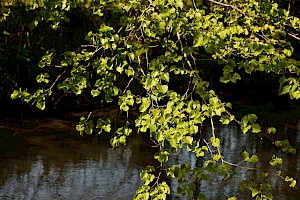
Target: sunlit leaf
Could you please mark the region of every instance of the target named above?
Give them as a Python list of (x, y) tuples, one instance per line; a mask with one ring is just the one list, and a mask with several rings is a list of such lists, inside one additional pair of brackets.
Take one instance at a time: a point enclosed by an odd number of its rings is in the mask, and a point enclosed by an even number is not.
[(220, 147), (220, 140), (217, 138), (212, 137), (211, 140), (212, 146), (216, 147)]
[(291, 181), (291, 183), (289, 184), (289, 188), (290, 187), (294, 188), (296, 185), (296, 180), (295, 180)]
[(261, 191), (260, 191), (256, 188), (255, 187), (252, 191), (252, 198), (261, 193)]

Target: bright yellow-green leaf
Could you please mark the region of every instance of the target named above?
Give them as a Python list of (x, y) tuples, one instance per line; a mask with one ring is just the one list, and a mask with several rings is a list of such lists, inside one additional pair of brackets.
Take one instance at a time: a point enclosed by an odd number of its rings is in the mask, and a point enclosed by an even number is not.
[(252, 198), (261, 193), (262, 192), (257, 189), (258, 188), (253, 188), (252, 193)]
[(162, 92), (163, 94), (167, 93), (168, 89), (168, 85), (162, 85)]
[(273, 133), (274, 135), (276, 133), (276, 129), (273, 127), (269, 127), (267, 130), (268, 135), (269, 134)]
[(218, 154), (213, 156), (213, 160), (217, 161), (220, 160), (221, 156)]
[(212, 146), (216, 147), (220, 147), (220, 140), (217, 138), (212, 137), (210, 140), (211, 140)]
[(295, 180), (291, 181), (291, 183), (289, 184), (289, 188), (290, 187), (294, 188), (296, 185), (296, 180)]
[(237, 198), (235, 197), (230, 197), (226, 200), (237, 200)]

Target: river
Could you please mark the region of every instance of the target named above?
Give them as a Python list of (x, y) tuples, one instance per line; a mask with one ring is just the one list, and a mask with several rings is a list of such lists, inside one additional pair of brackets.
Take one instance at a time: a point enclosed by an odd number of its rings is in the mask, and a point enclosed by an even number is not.
[[(71, 137), (74, 127), (66, 126), (63, 130), (57, 130), (51, 125), (52, 129), (45, 128), (37, 133), (14, 135), (12, 131), (5, 129), (0, 129), (1, 152), (0, 157), (0, 199), (68, 199), (106, 199), (110, 200), (119, 199), (123, 200), (132, 199), (135, 192), (142, 183), (139, 177), (140, 171), (148, 164), (158, 165), (153, 159), (153, 152), (149, 144), (143, 141), (140, 135), (130, 137), (127, 147), (112, 149), (107, 140), (98, 140), (94, 138)], [(238, 169), (232, 179), (226, 181), (216, 178), (211, 182), (200, 182), (198, 190), (210, 199), (226, 199), (230, 196), (236, 196), (242, 199), (250, 199), (249, 193), (240, 193), (236, 179), (250, 179), (255, 180), (262, 171), (271, 173), (271, 168), (267, 163), (273, 154), (283, 157), (284, 165), (282, 171), (288, 175), (300, 180), (300, 156), (282, 154), (271, 148), (265, 148), (264, 144), (249, 134), (244, 135), (236, 125), (217, 126), (216, 131), (223, 145), (221, 148), (227, 161), (238, 163), (242, 160), (241, 153), (245, 149), (251, 153), (260, 155), (261, 164), (256, 165), (257, 171), (250, 171)], [(270, 181), (274, 189), (273, 193), (274, 199), (300, 200), (300, 189), (289, 189), (287, 184), (282, 181), (277, 177), (273, 177)], [(295, 135), (293, 143), (298, 147), (300, 143), (300, 120), (293, 124), (283, 124), (281, 130), (287, 134)], [(199, 165), (199, 161), (192, 153), (182, 150), (179, 154), (171, 158), (171, 162), (178, 163), (185, 161), (191, 163), (192, 167)], [(171, 180), (172, 199), (185, 199), (176, 195), (177, 180)], [(45, 123), (50, 123), (48, 119)]]

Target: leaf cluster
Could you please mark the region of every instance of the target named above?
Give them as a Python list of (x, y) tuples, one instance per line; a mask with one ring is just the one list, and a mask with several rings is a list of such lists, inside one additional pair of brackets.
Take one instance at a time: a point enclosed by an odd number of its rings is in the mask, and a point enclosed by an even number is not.
[[(140, 134), (148, 134), (159, 150), (154, 156), (160, 163), (159, 167), (148, 166), (141, 172), (140, 177), (144, 183), (136, 192), (134, 199), (166, 199), (170, 193), (170, 187), (160, 176), (163, 171), (172, 178), (177, 178), (180, 183), (177, 192), (193, 198), (197, 187), (190, 179), (209, 181), (211, 175), (230, 178), (234, 167), (246, 168), (241, 162), (255, 163), (259, 162), (258, 155), (250, 155), (246, 150), (242, 154), (243, 160), (238, 164), (228, 162), (222, 152), (222, 142), (219, 138), (220, 133), (216, 132), (214, 123), (217, 119), (224, 125), (236, 122), (243, 132), (261, 133), (262, 129), (255, 114), (248, 114), (238, 121), (231, 112), (232, 104), (222, 101), (210, 85), (203, 72), (209, 67), (202, 61), (207, 59), (215, 63), (216, 68), (222, 70), (222, 75), (216, 78), (223, 83), (236, 83), (242, 79), (241, 72), (250, 73), (257, 71), (275, 74), (281, 76), (279, 90), (279, 94), (289, 94), (291, 99), (299, 99), (300, 89), (298, 80), (300, 63), (294, 55), (294, 40), (299, 42), (300, 24), (299, 18), (290, 15), (288, 11), (269, 1), (223, 1), (207, 0), (208, 4), (182, 0), (154, 0), (150, 1), (128, 0), (88, 1), (88, 5), (80, 1), (59, 0), (55, 1), (44, 1), (43, 9), (33, 3), (25, 9), (38, 10), (39, 14), (28, 27), (33, 30), (44, 20), (54, 29), (58, 29), (61, 24), (69, 20), (66, 14), (76, 8), (84, 7), (92, 12), (92, 17), (99, 26), (96, 30), (89, 30), (85, 38), (87, 43), (80, 46), (77, 50), (67, 51), (61, 54), (52, 49), (48, 50), (37, 65), (45, 71), (37, 77), (37, 82), (46, 84), (47, 89), (40, 89), (31, 94), (24, 90), (15, 90), (11, 95), (12, 99), (20, 98), (27, 102), (31, 102), (41, 109), (45, 108), (46, 97), (51, 95), (54, 88), (77, 96), (88, 93), (90, 98), (97, 98), (109, 103), (113, 103), (128, 116), (126, 126), (118, 127), (111, 139), (111, 145), (115, 147), (126, 144), (127, 137), (131, 135), (135, 126)], [(82, 117), (76, 128), (80, 133), (92, 134), (95, 128), (102, 132), (111, 132), (111, 122), (107, 119), (100, 119), (95, 123), (89, 114), (88, 118)], [(193, 169), (189, 164), (181, 163), (165, 168), (171, 156), (184, 148), (195, 154), (198, 159), (203, 159), (203, 166)], [(259, 183), (249, 181), (241, 184), (241, 189), (251, 191), (251, 197), (258, 199), (272, 199), (271, 186), (267, 181)], [(295, 153), (295, 149), (285, 140), (273, 142), (285, 152)], [(129, 115), (132, 110), (140, 112), (133, 125), (129, 123)], [(282, 160), (273, 156), (269, 164), (275, 167), (280, 166)], [(46, 70), (56, 70), (60, 74), (51, 82), (51, 76)], [(207, 137), (203, 134), (201, 128), (207, 122), (210, 126)], [(286, 176), (285, 181), (295, 188), (296, 181), (292, 178)], [(8, 15), (8, 10), (1, 10), (3, 21)], [(276, 129), (271, 127), (266, 130), (267, 134), (275, 133)], [(60, 57), (57, 62), (53, 62), (54, 57)], [(204, 198), (204, 194), (199, 194), (198, 199)]]

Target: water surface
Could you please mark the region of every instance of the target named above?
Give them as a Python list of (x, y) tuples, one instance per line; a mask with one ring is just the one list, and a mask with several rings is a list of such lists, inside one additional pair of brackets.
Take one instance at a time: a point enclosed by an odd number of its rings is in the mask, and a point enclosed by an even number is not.
[(142, 140), (136, 136), (130, 139), (126, 148), (120, 148), (112, 149), (108, 143), (96, 141), (96, 139), (79, 141), (71, 138), (59, 139), (54, 135), (39, 135), (26, 138), (20, 142), (20, 138), (15, 138), (16, 144), (10, 143), (15, 147), (14, 152), (6, 152), (2, 158), (0, 164), (1, 173), (0, 178), (0, 199), (86, 199), (131, 199), (142, 182), (139, 177), (140, 171), (148, 164), (157, 164), (153, 162), (153, 154), (147, 150), (146, 144), (141, 142)]
[[(68, 200), (85, 199), (132, 199), (135, 192), (142, 184), (138, 174), (148, 164), (158, 166), (153, 159), (154, 150), (139, 136), (131, 136), (126, 147), (112, 149), (107, 140), (101, 141), (91, 138), (70, 137), (70, 130), (56, 130), (48, 127), (35, 134), (31, 132), (30, 134), (14, 135), (12, 131), (1, 129), (0, 140), (1, 144), (0, 153), (0, 199), (64, 199)], [(242, 161), (241, 153), (245, 150), (252, 154), (258, 154), (262, 162), (254, 166), (259, 170), (253, 171), (237, 169), (231, 180), (223, 180), (219, 177), (215, 177), (212, 182), (203, 182), (197, 183), (197, 191), (206, 195), (208, 199), (226, 199), (231, 196), (236, 196), (242, 199), (251, 199), (250, 193), (240, 193), (236, 180), (251, 180), (258, 181), (262, 172), (268, 172), (274, 174), (272, 169), (268, 163), (273, 154), (282, 157), (284, 162), (283, 174), (288, 175), (300, 180), (300, 160), (299, 156), (284, 154), (268, 146), (250, 134), (243, 135), (237, 125), (229, 126), (216, 126), (216, 134), (220, 138), (225, 159), (233, 163), (238, 163)], [(283, 200), (300, 200), (300, 189), (291, 189), (279, 177), (275, 176), (269, 180), (274, 189), (273, 193), (274, 199)], [(279, 130), (284, 134), (293, 137), (293, 143), (299, 150), (300, 144), (300, 124), (297, 120), (295, 125), (283, 124)], [(175, 163), (190, 162), (192, 167), (201, 166), (203, 162), (187, 151), (182, 150), (179, 154), (172, 157), (170, 162)], [(186, 199), (176, 195), (177, 180), (170, 180), (172, 199)], [(211, 132), (208, 127), (207, 132)]]

